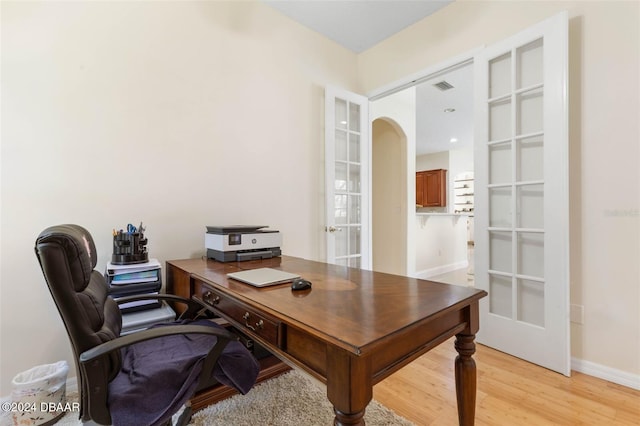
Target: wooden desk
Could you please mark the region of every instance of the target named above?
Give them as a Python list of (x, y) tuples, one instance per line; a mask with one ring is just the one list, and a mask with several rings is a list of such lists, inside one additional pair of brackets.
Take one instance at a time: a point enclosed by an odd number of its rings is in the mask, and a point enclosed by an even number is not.
[[(474, 424), (476, 387), (475, 346), (474, 339), (479, 326), (478, 302), (487, 292), (475, 289), (344, 267), (284, 256), (268, 260), (224, 263), (201, 259), (167, 261), (167, 291), (186, 297), (197, 297), (209, 304), (213, 310), (287, 362), (301, 368), (326, 383), (328, 398), (335, 408), (335, 425), (364, 425), (363, 414), (372, 397), (372, 386), (450, 337), (456, 335), (455, 381), (460, 425)], [(270, 267), (299, 274), (313, 283), (312, 290), (293, 292), (288, 283), (259, 289), (227, 278), (226, 273), (259, 267)]]

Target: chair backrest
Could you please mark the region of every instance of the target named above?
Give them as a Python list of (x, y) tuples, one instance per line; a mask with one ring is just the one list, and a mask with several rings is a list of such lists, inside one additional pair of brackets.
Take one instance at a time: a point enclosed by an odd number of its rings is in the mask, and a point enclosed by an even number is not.
[[(108, 287), (103, 275), (94, 269), (97, 262), (97, 255), (93, 238), (87, 230), (77, 225), (59, 225), (46, 228), (36, 239), (35, 250), (47, 284), (67, 331), (73, 350), (77, 368), (82, 399), (82, 411), (85, 411), (89, 392), (87, 380), (78, 360), (80, 355), (85, 351), (119, 336), (122, 326), (121, 312), (113, 299), (108, 297)], [(103, 362), (101, 369), (104, 373), (105, 384), (113, 379), (120, 370), (120, 352), (116, 351)]]

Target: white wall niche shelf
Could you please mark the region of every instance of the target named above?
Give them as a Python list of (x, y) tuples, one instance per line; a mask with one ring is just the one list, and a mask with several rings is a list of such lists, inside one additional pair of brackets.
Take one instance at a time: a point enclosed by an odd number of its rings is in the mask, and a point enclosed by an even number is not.
[(454, 192), (453, 209), (454, 214), (465, 214), (469, 216), (473, 216), (474, 206), (474, 179), (473, 172), (465, 172), (457, 175), (454, 180), (453, 190)]

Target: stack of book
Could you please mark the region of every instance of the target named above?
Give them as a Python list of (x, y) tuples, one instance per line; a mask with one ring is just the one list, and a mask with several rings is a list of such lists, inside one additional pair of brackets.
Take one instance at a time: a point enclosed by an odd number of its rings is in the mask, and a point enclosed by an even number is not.
[[(159, 294), (162, 286), (161, 265), (157, 259), (150, 259), (149, 261), (141, 263), (127, 264), (115, 264), (110, 261), (107, 265), (105, 274), (109, 288), (109, 293), (116, 301), (120, 298), (127, 296), (154, 294), (153, 295)], [(158, 300), (141, 300), (119, 304), (122, 313), (132, 312), (162, 307)]]

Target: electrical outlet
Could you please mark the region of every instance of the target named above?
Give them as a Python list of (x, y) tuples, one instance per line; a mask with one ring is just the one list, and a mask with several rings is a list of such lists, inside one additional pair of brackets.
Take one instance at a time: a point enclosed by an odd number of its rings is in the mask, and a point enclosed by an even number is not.
[(584, 306), (582, 305), (571, 304), (570, 307), (570, 321), (577, 324), (583, 324), (584, 322)]

